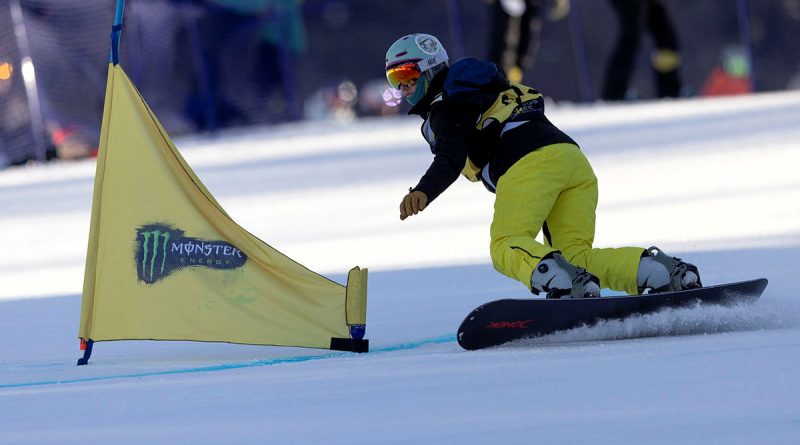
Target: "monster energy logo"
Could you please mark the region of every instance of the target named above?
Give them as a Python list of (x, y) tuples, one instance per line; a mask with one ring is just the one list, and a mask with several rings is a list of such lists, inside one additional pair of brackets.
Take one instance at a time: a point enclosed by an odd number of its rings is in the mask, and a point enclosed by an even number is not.
[(164, 224), (148, 224), (137, 229), (137, 247), (136, 252), (137, 274), (140, 281), (151, 284), (166, 277), (178, 269), (195, 266), (217, 269), (234, 269), (242, 266), (247, 260), (246, 255), (234, 246), (224, 241), (202, 240), (184, 236), (184, 231)]

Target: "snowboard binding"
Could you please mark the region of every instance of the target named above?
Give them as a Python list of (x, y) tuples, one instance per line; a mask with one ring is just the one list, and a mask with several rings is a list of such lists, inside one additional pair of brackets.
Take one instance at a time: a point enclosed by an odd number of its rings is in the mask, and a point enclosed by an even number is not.
[(546, 292), (546, 299), (575, 298), (594, 298), (600, 296), (599, 278), (584, 269), (571, 264), (558, 252), (552, 252), (544, 257), (535, 268), (531, 276), (531, 290), (538, 292)]
[(640, 261), (637, 277), (638, 290), (640, 294), (688, 290), (702, 287), (698, 268), (692, 264), (686, 263), (680, 258), (667, 255), (657, 247), (652, 246), (644, 252)]

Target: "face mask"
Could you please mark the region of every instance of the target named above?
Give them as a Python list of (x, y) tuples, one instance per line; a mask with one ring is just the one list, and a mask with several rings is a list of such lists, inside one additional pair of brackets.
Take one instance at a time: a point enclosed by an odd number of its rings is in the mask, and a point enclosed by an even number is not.
[(428, 88), (427, 76), (422, 75), (416, 83), (416, 89), (413, 95), (406, 97), (405, 98), (408, 103), (412, 105), (416, 105), (421, 99), (424, 95)]

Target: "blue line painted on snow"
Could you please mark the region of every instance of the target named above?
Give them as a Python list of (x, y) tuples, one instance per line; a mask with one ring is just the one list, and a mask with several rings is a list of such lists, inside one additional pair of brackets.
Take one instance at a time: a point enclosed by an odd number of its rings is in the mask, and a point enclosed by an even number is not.
[(456, 341), (455, 335), (447, 335), (439, 337), (433, 338), (412, 342), (398, 344), (375, 349), (375, 350), (370, 353), (381, 353), (415, 349), (424, 346), (432, 344), (438, 344), (454, 342)]
[[(316, 355), (283, 357), (278, 358), (237, 363), (229, 363), (217, 365), (171, 370), (167, 370), (137, 373), (90, 377), (82, 378), (6, 384), (0, 384), (0, 389), (13, 388), (20, 388), (55, 385), (95, 382), (110, 380), (129, 379), (182, 374), (223, 371), (236, 369), (261, 367), (293, 363), (297, 363), (343, 357), (356, 357), (353, 353), (338, 352)], [(452, 334), (438, 337), (376, 348), (371, 351), (368, 355), (416, 349), (428, 345), (449, 343), (457, 341)]]

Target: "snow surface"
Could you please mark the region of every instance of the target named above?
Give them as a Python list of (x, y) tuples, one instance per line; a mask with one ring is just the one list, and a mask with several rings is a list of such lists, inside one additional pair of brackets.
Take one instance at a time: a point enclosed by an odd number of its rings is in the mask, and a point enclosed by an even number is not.
[(488, 232), (493, 198), (479, 185), (459, 181), (421, 214), (401, 223), (398, 201), (426, 168), (431, 158), (415, 119), (402, 117), (343, 124), (315, 122), (175, 140), (189, 162), (228, 213), (244, 227), (299, 262), (342, 283), (352, 265), (370, 268), (368, 330), (372, 353), (359, 355), (320, 350), (183, 342), (98, 342), (89, 366), (76, 367), (80, 302), (94, 170), (92, 160), (0, 170), (0, 444), (141, 443), (398, 444), (574, 443), (725, 444), (796, 444), (800, 442), (800, 311), (796, 281), (800, 262), (800, 93), (778, 93), (726, 99), (695, 99), (619, 105), (551, 105), (550, 118), (579, 141), (601, 179), (596, 246), (655, 245), (698, 264), (706, 285), (766, 276), (771, 283), (757, 305), (679, 309), (586, 327), (483, 351), (465, 352), (455, 343), (454, 331), (470, 309), (490, 299), (530, 296), (523, 286), (493, 271), (488, 255)]

